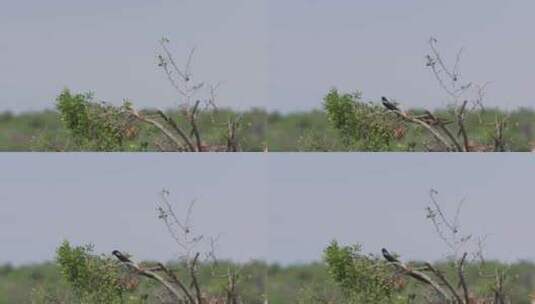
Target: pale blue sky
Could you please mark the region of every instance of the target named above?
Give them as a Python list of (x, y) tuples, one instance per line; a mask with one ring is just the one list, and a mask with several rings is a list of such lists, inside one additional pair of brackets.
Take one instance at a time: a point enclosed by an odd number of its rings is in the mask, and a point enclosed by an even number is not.
[(535, 24), (532, 13), (535, 9), (535, 2), (527, 0), (503, 1), (498, 0), (448, 1), (411, 0), (401, 1), (387, 0), (365, 1), (335, 0), (230, 0), (226, 1), (200, 0), (108, 1), (27, 0), (6, 2), (0, 11), (0, 110), (35, 110), (51, 107), (58, 92), (66, 86), (78, 91), (93, 90), (99, 98), (116, 103), (127, 97), (140, 106), (173, 107), (177, 99), (162, 73), (157, 69), (155, 58), (160, 36), (166, 36), (173, 41), (172, 47), (179, 59), (190, 47), (197, 46), (198, 51), (194, 67), (197, 76), (211, 82), (225, 82), (219, 93), (220, 104), (243, 110), (255, 106), (285, 111), (306, 110), (320, 106), (322, 97), (333, 85), (345, 90), (361, 89), (366, 99), (375, 99), (382, 95), (393, 97), (410, 106), (439, 106), (445, 103), (444, 97), (424, 64), (424, 56), (428, 51), (426, 41), (432, 34), (438, 38), (445, 56), (451, 59), (461, 46), (466, 48), (462, 70), (466, 78), (478, 83), (493, 82), (488, 90), (487, 105), (509, 108), (535, 105), (531, 89), (534, 76), (535, 44), (530, 37)]
[(193, 198), (199, 201), (193, 218), (195, 226), (208, 236), (222, 234), (218, 251), (220, 256), (242, 261), (258, 257), (282, 263), (308, 262), (320, 259), (322, 250), (334, 238), (345, 244), (361, 242), (367, 251), (378, 252), (382, 246), (397, 251), (406, 259), (441, 259), (446, 250), (425, 218), (424, 208), (429, 201), (428, 192), (431, 187), (440, 190), (439, 199), (450, 212), (461, 198), (466, 198), (461, 220), (463, 230), (476, 236), (488, 235), (487, 250), (488, 257), (506, 260), (535, 259), (534, 231), (535, 161), (531, 155), (505, 154), (280, 154), (217, 154), (206, 156), (178, 154), (74, 154), (3, 154), (0, 158), (0, 239), (0, 264), (7, 262), (19, 264), (51, 259), (58, 244), (66, 238), (76, 243), (93, 242), (98, 252), (109, 252), (114, 249), (127, 250), (139, 258), (167, 260), (176, 257), (177, 251), (164, 226), (156, 219), (155, 204), (160, 190), (164, 187), (170, 190), (178, 211)]

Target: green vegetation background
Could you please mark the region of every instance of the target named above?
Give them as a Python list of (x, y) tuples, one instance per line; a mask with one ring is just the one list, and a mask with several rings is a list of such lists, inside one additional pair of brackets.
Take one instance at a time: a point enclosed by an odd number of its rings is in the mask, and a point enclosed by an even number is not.
[[(339, 133), (330, 124), (326, 112), (319, 110), (285, 114), (277, 112), (270, 112), (260, 109), (253, 109), (242, 113), (241, 147), (243, 151), (263, 151), (266, 145), (270, 151), (344, 151), (355, 150), (343, 144), (343, 140)], [(82, 150), (72, 139), (68, 131), (63, 125), (60, 119), (60, 115), (57, 111), (48, 110), (40, 112), (24, 113), (16, 115), (9, 112), (0, 113), (0, 151), (78, 151)], [(509, 125), (506, 136), (510, 140), (510, 151), (530, 151), (535, 141), (535, 111), (531, 109), (519, 109), (509, 113)], [(471, 112), (466, 121), (472, 137), (484, 141), (488, 140), (489, 126), (482, 126), (478, 121), (490, 121), (498, 114), (505, 114), (497, 109), (489, 109), (482, 113)], [(141, 151), (159, 151), (154, 147), (142, 143), (152, 143), (159, 136), (158, 132), (147, 126), (143, 126), (140, 131), (140, 135), (135, 141), (128, 143), (123, 147), (122, 151), (139, 151), (139, 147), (144, 147)], [(208, 140), (221, 141), (221, 129), (210, 123), (212, 113), (204, 112), (200, 120), (200, 127)], [(408, 143), (413, 142), (422, 142), (418, 138), (424, 135), (416, 129), (410, 129), (404, 141)], [(219, 111), (218, 115), (225, 117), (237, 112), (228, 109)], [(446, 110), (438, 110), (433, 113), (438, 116), (446, 116)], [(406, 151), (406, 145), (400, 145), (399, 151)], [(169, 111), (170, 116), (177, 117), (176, 113)], [(419, 150), (418, 145), (412, 149)], [(128, 149), (131, 145), (136, 149)]]
[[(271, 304), (296, 303), (322, 303), (320, 297), (333, 300), (337, 303), (345, 304), (343, 295), (334, 282), (330, 278), (327, 266), (323, 263), (315, 263), (283, 266), (275, 264), (268, 264), (256, 261), (242, 265), (242, 273), (254, 274), (244, 279), (242, 283), (242, 297), (245, 303), (264, 303), (257, 296), (264, 293), (263, 289), (267, 279), (267, 293)], [(31, 303), (32, 294), (43, 291), (68, 298), (70, 292), (68, 285), (62, 278), (59, 266), (54, 263), (43, 263), (16, 267), (9, 265), (0, 266), (0, 304), (23, 303)], [(535, 264), (530, 262), (520, 262), (509, 265), (509, 273), (514, 274), (512, 294), (512, 303), (521, 304), (530, 304), (529, 296), (535, 289)], [(201, 270), (201, 280), (208, 291), (219, 288), (217, 281), (209, 279), (210, 275)], [(470, 286), (475, 290), (483, 290), (488, 288), (488, 282), (481, 280)], [(477, 277), (476, 273), (480, 269), (470, 265), (467, 269), (467, 278)], [(501, 267), (505, 265), (495, 262), (488, 262), (488, 268)], [(440, 263), (435, 265), (440, 269), (448, 269), (447, 265)], [(153, 288), (155, 284), (150, 284), (144, 288)]]

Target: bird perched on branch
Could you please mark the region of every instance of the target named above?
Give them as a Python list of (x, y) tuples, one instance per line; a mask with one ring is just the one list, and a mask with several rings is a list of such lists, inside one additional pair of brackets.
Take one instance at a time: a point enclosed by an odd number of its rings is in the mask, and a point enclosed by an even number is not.
[(398, 108), (396, 103), (389, 101), (386, 97), (382, 96), (381, 98), (383, 106), (389, 110), (394, 111), (399, 111), (399, 108)]
[(122, 262), (127, 263), (132, 263), (132, 262), (129, 258), (124, 255), (119, 251), (117, 250), (113, 250), (112, 253), (115, 256)]
[(385, 259), (390, 262), (397, 263), (399, 263), (399, 260), (395, 258), (395, 257), (391, 255), (387, 249), (383, 248), (382, 249), (382, 254)]

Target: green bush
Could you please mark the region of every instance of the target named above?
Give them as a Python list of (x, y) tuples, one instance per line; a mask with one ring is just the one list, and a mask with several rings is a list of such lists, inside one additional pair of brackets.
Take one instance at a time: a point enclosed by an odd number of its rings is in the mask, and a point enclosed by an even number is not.
[(93, 101), (93, 96), (91, 93), (71, 95), (70, 90), (66, 89), (58, 96), (56, 106), (60, 114), (61, 120), (81, 149), (85, 150), (108, 151), (118, 151), (131, 150), (132, 147), (125, 146), (125, 143), (136, 127), (127, 112), (130, 106), (129, 102), (119, 107), (104, 103), (97, 103)]
[(330, 123), (339, 133), (345, 146), (352, 149), (356, 149), (362, 151), (390, 151), (396, 149), (396, 131), (403, 127), (400, 121), (395, 114), (387, 112), (382, 106), (371, 103), (362, 102), (360, 92), (352, 94), (340, 94), (336, 89), (332, 89), (324, 98), (324, 106)]
[(91, 245), (83, 246), (73, 247), (65, 240), (62, 245), (57, 249), (57, 261), (60, 266), (61, 272), (64, 278), (70, 285), (81, 303), (127, 303), (125, 300), (125, 289), (121, 283), (121, 270), (118, 264), (109, 257), (99, 256), (92, 254), (93, 249)]
[(345, 295), (348, 302), (357, 304), (366, 303), (388, 304), (397, 303), (406, 303), (407, 299), (396, 294), (396, 287), (392, 278), (392, 270), (386, 262), (375, 256), (362, 254), (360, 245), (340, 247), (335, 240), (324, 250), (324, 259), (328, 266), (328, 270), (331, 277), (338, 285), (342, 290)]

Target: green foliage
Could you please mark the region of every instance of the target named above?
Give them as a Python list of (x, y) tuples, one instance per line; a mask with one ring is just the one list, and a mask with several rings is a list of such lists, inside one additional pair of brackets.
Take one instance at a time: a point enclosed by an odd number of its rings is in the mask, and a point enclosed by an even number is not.
[(82, 303), (127, 303), (124, 299), (125, 289), (121, 284), (120, 275), (121, 271), (118, 264), (108, 257), (99, 256), (92, 254), (92, 245), (73, 247), (66, 240), (57, 250), (57, 261), (60, 267), (65, 280), (69, 282), (75, 293)]
[[(330, 278), (324, 263), (312, 263), (310, 264), (282, 266), (277, 264), (270, 265), (267, 270), (268, 282), (268, 287), (267, 291), (270, 304), (300, 303), (321, 303), (321, 299), (342, 299), (344, 298), (336, 284)], [(341, 301), (331, 302), (332, 303), (346, 303)]]
[[(57, 262), (64, 278), (69, 284), (80, 303), (116, 303), (127, 304), (150, 303), (160, 303), (161, 293), (166, 294), (162, 287), (150, 279), (139, 281), (140, 277), (126, 270), (111, 257), (94, 255), (92, 246), (86, 246), (72, 247), (66, 240), (57, 250)], [(241, 266), (225, 261), (219, 261), (217, 265), (201, 264), (199, 269), (198, 278), (203, 290), (206, 295), (222, 297), (228, 280), (223, 274), (232, 269), (240, 271), (239, 293), (241, 298), (247, 303), (256, 304), (261, 304), (265, 288), (265, 264), (258, 262), (254, 262)], [(179, 274), (187, 274), (188, 270), (183, 263), (168, 264), (168, 268)], [(188, 287), (192, 280), (185, 276), (180, 278)], [(51, 296), (46, 293), (36, 293), (34, 297)], [(128, 282), (136, 282), (133, 286)]]
[[(166, 148), (175, 146), (154, 126), (141, 122), (133, 117), (130, 110), (131, 105), (127, 102), (118, 107), (107, 103), (94, 102), (92, 94), (74, 94), (66, 89), (58, 96), (56, 104), (56, 111), (47, 110), (39, 113), (30, 113), (14, 114), (10, 112), (0, 113), (0, 151), (161, 151)], [(241, 117), (238, 132), (239, 143), (242, 151), (263, 151), (266, 144), (266, 135), (267, 129), (266, 112), (260, 109), (254, 109), (244, 112), (238, 112), (223, 108), (199, 111), (197, 125), (202, 134), (203, 143), (212, 146), (226, 146), (227, 121), (231, 118)], [(178, 126), (190, 133), (191, 127), (181, 110), (166, 111), (167, 116), (175, 120)], [(151, 114), (154, 110), (140, 110), (140, 112)]]
[[(314, 263), (282, 266), (275, 264), (267, 265), (262, 262), (254, 262), (243, 264), (235, 264), (222, 261), (221, 267), (240, 267), (241, 271), (240, 292), (242, 302), (250, 304), (262, 304), (266, 290), (270, 304), (302, 303), (321, 304), (346, 304), (351, 303), (336, 283), (331, 279), (328, 266), (323, 263)], [(0, 265), (0, 304), (23, 303), (48, 304), (69, 303), (77, 304), (81, 302), (72, 291), (70, 283), (65, 281), (61, 275), (60, 268), (56, 263), (44, 263), (34, 265), (20, 266)], [(478, 263), (467, 263), (465, 269), (465, 273), (470, 289), (474, 291), (475, 295), (488, 295), (494, 281), (494, 276), (481, 277), (481, 273), (492, 274), (497, 270), (507, 269), (509, 279), (506, 283), (506, 289), (510, 295), (511, 303), (520, 304), (531, 304), (529, 294), (535, 290), (535, 266), (533, 262), (520, 261), (513, 264), (506, 264), (494, 261), (487, 261), (483, 266)], [(202, 286), (207, 293), (215, 295), (221, 295), (222, 278), (212, 276), (210, 265), (201, 265), (199, 276)], [(150, 280), (142, 280), (139, 287), (140, 292), (151, 295), (145, 303), (160, 303), (155, 295), (161, 294), (161, 289)], [(451, 266), (450, 262), (438, 262), (433, 265), (454, 281), (457, 276), (456, 272)], [(409, 282), (404, 291), (400, 291), (403, 295), (414, 294), (421, 295), (426, 293), (421, 288)], [(185, 270), (178, 265), (169, 264), (167, 268), (176, 270), (180, 274)], [(424, 297), (419, 297), (409, 303), (428, 303)]]
[[(325, 112), (317, 110), (313, 110), (315, 111), (284, 114), (277, 112), (273, 112), (267, 115), (267, 126), (266, 140), (269, 145), (269, 151), (283, 152), (290, 151), (324, 151), (333, 149), (337, 151), (343, 148), (337, 131), (329, 125)], [(319, 137), (320, 140), (316, 142)]]
[(61, 113), (61, 119), (69, 130), (70, 129), (75, 136), (83, 136), (88, 130), (90, 126), (89, 111), (89, 101), (92, 97), (91, 93), (72, 95), (68, 89), (66, 89), (57, 97), (57, 108)]
[(324, 98), (324, 105), (329, 121), (340, 134), (345, 146), (357, 149), (363, 151), (389, 151), (395, 149), (396, 134), (395, 130), (402, 127), (401, 123), (395, 114), (385, 111), (382, 106), (371, 103), (362, 102), (360, 93), (348, 94), (340, 94), (336, 89), (332, 89)]
[(298, 143), (299, 151), (316, 152), (323, 152), (344, 151), (349, 150), (335, 137), (331, 137), (326, 134), (318, 132), (313, 132), (305, 131), (303, 135), (298, 139)]
[(335, 240), (325, 250), (324, 255), (324, 259), (328, 266), (329, 273), (333, 279), (340, 287), (344, 293), (349, 303), (399, 303), (403, 298), (395, 296), (396, 290), (392, 280), (392, 269), (381, 259), (371, 255), (365, 255), (361, 253), (361, 247), (357, 245), (340, 247)]
[(33, 289), (30, 296), (32, 304), (46, 304), (69, 303), (81, 303), (72, 293), (68, 287), (62, 286), (61, 287), (55, 286), (50, 286), (50, 284), (39, 285)]
[(346, 303), (343, 297), (339, 294), (334, 286), (329, 286), (329, 284), (321, 283), (323, 284), (311, 284), (300, 289), (297, 299), (297, 304), (326, 304), (335, 303), (339, 304)]
[[(79, 146), (81, 150), (112, 151), (131, 151), (148, 150), (150, 145), (148, 140), (139, 140), (143, 137), (150, 137), (152, 140), (151, 144), (159, 149), (165, 149), (171, 147), (176, 148), (162, 132), (153, 126), (139, 121), (132, 113), (131, 103), (125, 102), (122, 106), (118, 107), (104, 102), (100, 103), (94, 102), (92, 94), (72, 94), (66, 88), (57, 99), (57, 109), (60, 113), (61, 120)], [(215, 110), (199, 110), (196, 115), (198, 128), (204, 145), (226, 147), (227, 140), (226, 135), (228, 130), (227, 121), (236, 119), (242, 115), (230, 111), (213, 109)], [(249, 116), (244, 118), (237, 131), (239, 135), (248, 127), (255, 127), (255, 132), (247, 134), (255, 136), (254, 141), (258, 141), (258, 132), (262, 136), (261, 141), (265, 139), (262, 115), (258, 116), (258, 111), (253, 109), (251, 116), (260, 118), (252, 122)], [(167, 116), (185, 132), (190, 132), (192, 127), (189, 122), (190, 118), (184, 112), (180, 111), (168, 111)], [(251, 146), (248, 142), (252, 138), (244, 136), (244, 146)], [(147, 111), (144, 115), (150, 116), (155, 111)], [(240, 143), (242, 136), (238, 136)], [(259, 144), (257, 150), (262, 149)]]
[(127, 112), (131, 104), (126, 103), (120, 107), (116, 107), (106, 103), (94, 103), (92, 93), (71, 95), (70, 90), (66, 89), (57, 97), (57, 108), (60, 113), (60, 117), (65, 126), (70, 132), (73, 138), (82, 149), (86, 149), (100, 151), (120, 151), (129, 149), (124, 143), (135, 128)]
[[(61, 295), (61, 299), (66, 300), (62, 303), (73, 303), (70, 299), (69, 294), (69, 289), (66, 283), (61, 280), (61, 277), (54, 264), (50, 263), (44, 263), (37, 265), (18, 266), (6, 265), (0, 266), (0, 304), (21, 303), (30, 303), (30, 295), (40, 293), (42, 297), (37, 297), (32, 303), (40, 304), (51, 303), (60, 303), (53, 300)], [(50, 294), (47, 296), (43, 295), (44, 291)]]
[[(222, 131), (226, 126), (223, 122), (230, 117), (241, 116), (240, 144), (243, 151), (262, 151), (266, 142), (270, 151), (365, 151), (365, 147), (346, 144), (347, 140), (329, 119), (329, 112), (317, 110), (284, 114), (277, 112), (268, 113), (261, 109), (254, 109), (244, 112), (238, 112), (227, 109), (219, 109), (215, 111), (203, 111), (199, 113), (199, 126), (206, 141), (215, 144), (226, 144)], [(43, 112), (14, 114), (7, 112), (0, 114), (0, 151), (97, 151), (100, 145), (82, 140), (81, 144), (62, 120), (62, 114), (55, 111), (47, 110)], [(484, 144), (492, 144), (492, 138), (496, 117), (507, 117), (507, 127), (504, 132), (508, 151), (529, 151), (535, 147), (535, 113), (533, 109), (522, 108), (509, 112), (497, 109), (487, 108), (483, 110), (466, 111), (465, 122), (469, 137), (476, 142)], [(145, 124), (133, 124), (134, 130), (133, 136), (128, 136), (121, 146), (112, 151), (160, 151), (160, 145), (168, 144), (159, 131)], [(393, 151), (426, 151), (425, 143), (433, 140), (423, 128), (408, 125), (404, 136), (392, 142), (389, 148)], [(189, 131), (186, 121), (180, 120), (181, 113), (177, 111), (166, 111), (167, 115), (176, 119), (180, 126)], [(451, 117), (451, 111), (447, 109), (437, 109), (432, 113), (438, 117)], [(413, 108), (411, 112), (416, 114), (424, 112)], [(454, 135), (458, 131), (450, 125)]]

